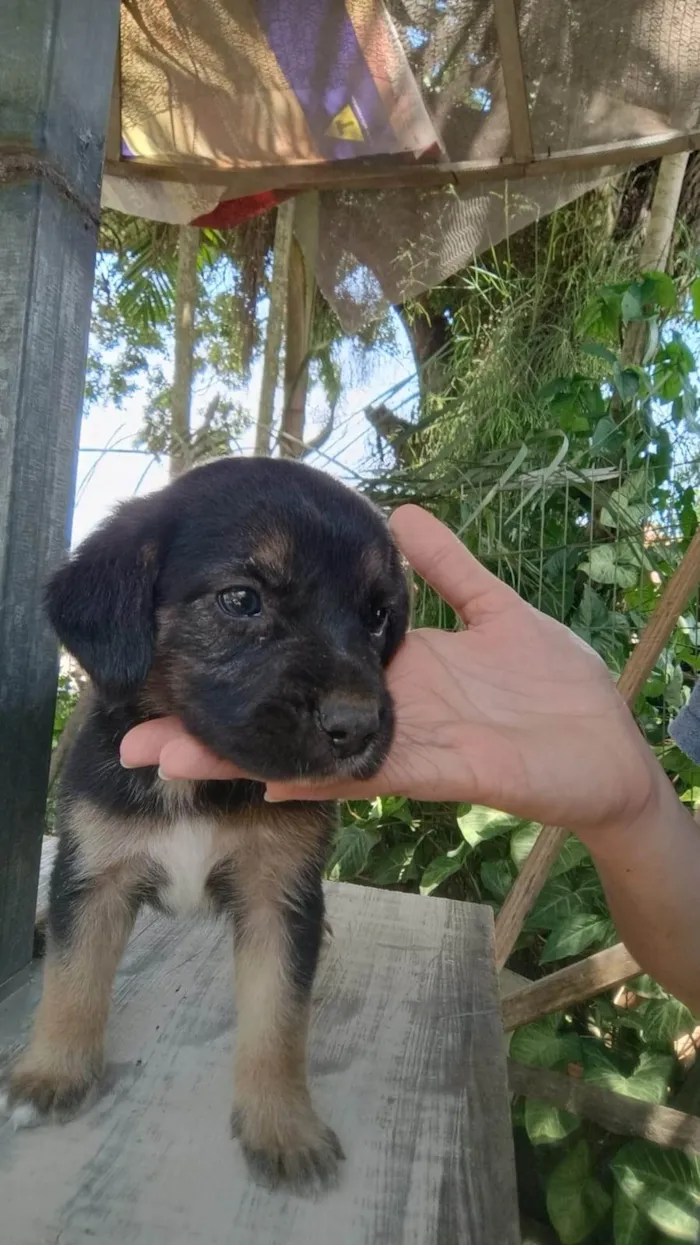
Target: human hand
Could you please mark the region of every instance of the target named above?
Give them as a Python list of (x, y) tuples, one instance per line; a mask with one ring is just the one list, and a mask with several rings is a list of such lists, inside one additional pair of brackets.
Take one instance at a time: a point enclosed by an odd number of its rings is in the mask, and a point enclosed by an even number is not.
[[(402, 794), (421, 801), (472, 801), (538, 821), (562, 825), (577, 832), (636, 819), (650, 797), (654, 782), (654, 762), (601, 659), (569, 630), (522, 601), (514, 591), (490, 574), (440, 522), (416, 506), (402, 506), (391, 519), (396, 540), (411, 564), (455, 610), (466, 626), (465, 631), (418, 630), (410, 633), (387, 673), (396, 711), (396, 732), (390, 754), (380, 773), (369, 782), (347, 781), (321, 785), (269, 783), (266, 797), (276, 801), (292, 799), (365, 798), (384, 793)], [(221, 779), (244, 776), (235, 766), (215, 756), (190, 736), (176, 719), (162, 719), (137, 726), (122, 740), (121, 759), (129, 767), (157, 764), (168, 778)]]

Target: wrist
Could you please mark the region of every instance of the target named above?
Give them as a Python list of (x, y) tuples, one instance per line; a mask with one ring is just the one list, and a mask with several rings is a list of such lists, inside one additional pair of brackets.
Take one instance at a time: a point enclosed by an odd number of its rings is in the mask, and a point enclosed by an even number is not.
[(635, 853), (657, 846), (669, 836), (674, 825), (689, 818), (688, 811), (679, 799), (664, 770), (645, 744), (645, 765), (621, 802), (620, 810), (596, 825), (577, 828), (575, 832), (588, 849), (596, 862), (602, 865), (623, 860), (632, 861)]

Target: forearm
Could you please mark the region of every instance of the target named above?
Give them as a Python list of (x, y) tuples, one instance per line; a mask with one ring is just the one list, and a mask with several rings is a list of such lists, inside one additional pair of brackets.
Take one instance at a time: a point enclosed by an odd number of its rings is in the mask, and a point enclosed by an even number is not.
[(696, 1013), (700, 1013), (700, 829), (678, 798), (661, 768), (657, 766), (654, 782), (654, 794), (644, 812), (630, 824), (613, 825), (581, 835), (590, 850), (602, 881), (619, 936), (646, 972)]

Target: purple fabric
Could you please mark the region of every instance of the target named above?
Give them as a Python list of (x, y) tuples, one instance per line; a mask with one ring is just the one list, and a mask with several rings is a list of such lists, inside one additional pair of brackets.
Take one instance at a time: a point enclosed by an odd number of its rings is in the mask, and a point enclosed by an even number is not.
[[(337, 0), (315, 0), (316, 13), (310, 12), (312, 6), (299, 6), (299, 0), (258, 0), (256, 12), (271, 49), (299, 102), (314, 140), (322, 156), (328, 160), (363, 156), (375, 151), (393, 150), (396, 140), (381, 97), (361, 49), (353, 24), (346, 11), (342, 23), (337, 20)], [(326, 131), (335, 117), (347, 105), (351, 106), (364, 132), (365, 143), (343, 140), (327, 136)]]
[(700, 764), (700, 682), (693, 689), (689, 700), (671, 724), (669, 730), (670, 736), (680, 749), (696, 764)]

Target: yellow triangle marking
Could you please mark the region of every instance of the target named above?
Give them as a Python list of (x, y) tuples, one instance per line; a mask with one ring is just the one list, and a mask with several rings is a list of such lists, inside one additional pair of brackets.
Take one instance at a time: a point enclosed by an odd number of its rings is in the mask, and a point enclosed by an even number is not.
[(354, 142), (364, 142), (364, 136), (361, 126), (351, 106), (346, 104), (333, 118), (325, 132), (326, 137)]

